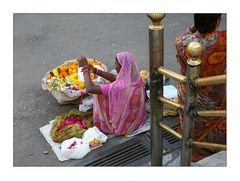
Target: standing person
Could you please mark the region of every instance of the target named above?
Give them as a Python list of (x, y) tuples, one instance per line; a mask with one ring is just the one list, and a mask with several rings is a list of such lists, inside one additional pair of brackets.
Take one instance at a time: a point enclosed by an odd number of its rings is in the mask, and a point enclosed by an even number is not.
[[(226, 74), (226, 31), (217, 31), (221, 18), (221, 14), (194, 14), (194, 24), (184, 33), (176, 38), (176, 44), (177, 58), (180, 65), (180, 73), (186, 76), (187, 66), (187, 58), (186, 49), (190, 42), (196, 41), (200, 43), (203, 47), (203, 53), (200, 58), (201, 60), (200, 73), (200, 77), (205, 77)], [(198, 117), (195, 119), (194, 136), (194, 140), (197, 141), (217, 143), (222, 144), (226, 144), (226, 118), (214, 117)], [(197, 95), (196, 105), (196, 109), (201, 110), (226, 110), (226, 87), (225, 83), (220, 85), (213, 85), (199, 87)], [(193, 152), (192, 161), (197, 161), (206, 157), (216, 152), (213, 148), (212, 150), (193, 147)], [(184, 104), (186, 89), (185, 85), (180, 83), (178, 89), (178, 98), (180, 104)], [(182, 133), (183, 123), (183, 113), (181, 110), (179, 113), (180, 124), (179, 127), (179, 132)]]
[[(78, 58), (79, 66), (83, 67), (82, 69), (84, 76), (86, 91), (93, 94), (94, 101), (93, 108), (93, 115), (94, 125), (98, 127), (102, 132), (107, 133), (121, 135), (125, 135), (130, 133), (142, 126), (144, 124), (146, 117), (146, 108), (145, 95), (143, 83), (137, 68), (135, 60), (135, 56), (131, 53), (127, 52), (121, 52), (117, 54), (115, 61), (115, 68), (118, 74), (117, 76), (107, 72), (99, 70), (89, 65), (85, 57)], [(110, 81), (110, 84), (101, 84), (97, 86), (94, 86), (90, 78), (89, 72), (90, 70), (94, 73)]]

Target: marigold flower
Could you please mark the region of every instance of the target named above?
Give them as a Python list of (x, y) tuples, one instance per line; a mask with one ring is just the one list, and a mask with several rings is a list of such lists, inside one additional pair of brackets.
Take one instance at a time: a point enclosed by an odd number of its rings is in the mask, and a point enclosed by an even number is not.
[(50, 73), (47, 78), (50, 79), (52, 78), (52, 75)]
[[(64, 92), (68, 90), (68, 89), (73, 90), (79, 90), (77, 89), (84, 90), (85, 88), (85, 83), (79, 80), (78, 77), (78, 62), (76, 61), (74, 62), (70, 62), (66, 65), (61, 65), (51, 71), (47, 78), (48, 78), (47, 84), (51, 89), (52, 90), (56, 90), (60, 92)], [(88, 64), (95, 65), (103, 66), (104, 65), (100, 62), (93, 59), (88, 59)], [(96, 75), (92, 73), (90, 73), (90, 77), (92, 81), (93, 80), (96, 78)]]

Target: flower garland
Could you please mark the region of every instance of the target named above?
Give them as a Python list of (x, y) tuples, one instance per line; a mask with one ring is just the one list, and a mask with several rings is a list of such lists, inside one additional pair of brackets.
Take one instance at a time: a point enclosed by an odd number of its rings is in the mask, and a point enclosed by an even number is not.
[[(52, 90), (50, 91), (55, 90), (59, 92), (64, 93), (71, 91), (84, 91), (85, 89), (85, 84), (84, 82), (79, 80), (78, 77), (78, 71), (79, 65), (77, 61), (72, 61), (74, 62), (69, 62), (66, 64), (61, 65), (54, 69), (50, 71), (49, 75), (47, 77), (47, 84), (50, 88)], [(93, 59), (88, 59), (88, 64), (93, 65), (93, 66), (96, 65), (103, 67), (103, 64), (100, 62)], [(98, 76), (94, 75), (96, 74), (90, 73), (90, 77), (92, 81), (93, 80)]]

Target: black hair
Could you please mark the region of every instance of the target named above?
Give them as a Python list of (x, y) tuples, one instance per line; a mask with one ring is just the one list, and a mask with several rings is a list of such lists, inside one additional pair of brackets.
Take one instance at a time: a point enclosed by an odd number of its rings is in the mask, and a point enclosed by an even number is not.
[(209, 33), (213, 32), (216, 28), (216, 26), (221, 15), (222, 14), (194, 14), (194, 23), (195, 27), (199, 32), (203, 34), (208, 33)]

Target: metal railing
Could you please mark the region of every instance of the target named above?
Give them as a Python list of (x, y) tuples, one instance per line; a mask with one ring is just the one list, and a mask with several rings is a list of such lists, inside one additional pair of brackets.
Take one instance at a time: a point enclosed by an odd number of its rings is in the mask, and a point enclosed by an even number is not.
[[(203, 78), (199, 78), (199, 74), (201, 62), (200, 58), (199, 58), (203, 50), (201, 44), (197, 42), (190, 43), (187, 48), (187, 53), (189, 58), (187, 61), (187, 72), (186, 76), (181, 75), (163, 67), (164, 65), (164, 58), (163, 60), (164, 49), (163, 42), (164, 26), (161, 22), (166, 15), (162, 13), (152, 13), (147, 15), (151, 19), (152, 23), (149, 27), (149, 55), (150, 63), (149, 61), (150, 79), (150, 94), (151, 122), (151, 166), (163, 166), (163, 129), (165, 130), (177, 138), (182, 140), (180, 166), (191, 166), (192, 148), (194, 146), (209, 149), (226, 150), (226, 145), (213, 143), (199, 142), (193, 140), (194, 128), (194, 120), (197, 116), (208, 117), (212, 116), (217, 117), (222, 117), (226, 116), (226, 110), (195, 110), (195, 102), (197, 94), (197, 90), (198, 86), (222, 84), (226, 83), (226, 75), (222, 75)], [(163, 75), (171, 78), (181, 83), (186, 84), (186, 98), (184, 106), (163, 97)], [(163, 103), (183, 110), (184, 114), (183, 119), (183, 133), (182, 135), (177, 132), (163, 123)]]

